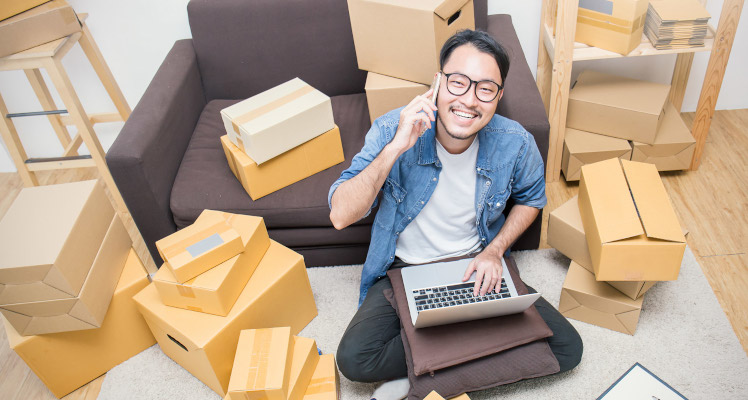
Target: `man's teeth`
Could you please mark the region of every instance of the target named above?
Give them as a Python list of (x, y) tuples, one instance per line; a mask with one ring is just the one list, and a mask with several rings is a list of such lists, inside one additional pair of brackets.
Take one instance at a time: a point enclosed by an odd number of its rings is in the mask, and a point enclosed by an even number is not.
[(472, 114), (456, 110), (451, 111), (456, 115), (460, 117), (465, 118), (471, 119), (476, 117), (477, 115)]

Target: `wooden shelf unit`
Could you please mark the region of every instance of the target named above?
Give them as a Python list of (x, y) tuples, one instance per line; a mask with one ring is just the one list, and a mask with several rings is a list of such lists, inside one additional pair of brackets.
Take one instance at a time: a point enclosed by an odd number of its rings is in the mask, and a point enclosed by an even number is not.
[[(711, 52), (697, 107), (692, 133), (697, 142), (690, 170), (698, 169), (728, 60), (742, 9), (744, 0), (725, 0), (716, 32), (710, 25), (704, 47), (664, 50), (656, 50), (644, 35), (641, 44), (629, 54), (623, 55), (583, 44), (574, 41), (579, 0), (543, 0), (541, 17), (537, 75), (536, 81), (548, 115), (550, 124), (549, 145), (546, 169), (546, 181), (559, 180), (572, 68), (573, 61), (577, 61), (672, 54), (677, 54), (671, 85), (669, 100), (677, 110), (681, 109), (695, 52), (707, 51)], [(706, 6), (706, 0), (699, 1)]]

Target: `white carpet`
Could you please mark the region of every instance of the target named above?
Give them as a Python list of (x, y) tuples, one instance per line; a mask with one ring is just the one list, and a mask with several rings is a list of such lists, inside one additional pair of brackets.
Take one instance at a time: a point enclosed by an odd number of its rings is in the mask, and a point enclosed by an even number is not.
[[(647, 292), (636, 334), (631, 336), (577, 321), (570, 320), (582, 337), (585, 347), (582, 362), (576, 369), (560, 375), (530, 380), (471, 394), (471, 399), (592, 399), (598, 396), (634, 363), (638, 362), (657, 375), (689, 399), (741, 398), (748, 399), (748, 359), (691, 251), (687, 249), (678, 281), (659, 283)], [(104, 380), (99, 399), (171, 399), (189, 400), (220, 399), (217, 395), (166, 356), (155, 346), (111, 370)], [(307, 269), (320, 313), (300, 334), (314, 339), (324, 353), (335, 353), (341, 335), (355, 311), (361, 266)], [(551, 304), (558, 306), (562, 284), (570, 261), (554, 249), (514, 253), (524, 281), (542, 293)], [(353, 383), (341, 376), (342, 399), (368, 399), (374, 385)]]

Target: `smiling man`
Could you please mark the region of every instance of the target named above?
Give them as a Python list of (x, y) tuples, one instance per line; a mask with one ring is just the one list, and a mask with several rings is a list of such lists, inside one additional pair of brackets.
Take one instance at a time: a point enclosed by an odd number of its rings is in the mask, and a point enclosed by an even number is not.
[[(381, 400), (404, 398), (408, 388), (406, 363), (397, 314), (384, 297), (383, 291), (392, 287), (386, 273), (389, 268), (428, 263), (458, 256), (474, 256), (465, 272), (464, 281), (475, 271), (474, 295), (484, 295), (494, 289), (502, 274), (501, 259), (515, 240), (530, 226), (546, 203), (543, 162), (533, 137), (520, 124), (495, 114), (509, 67), (509, 59), (504, 49), (485, 32), (464, 30), (447, 40), (440, 53), (441, 77), (435, 104), (430, 99), (434, 88), (412, 100), (407, 106), (392, 111), (377, 119), (367, 134), (364, 147), (353, 159), (351, 165), (332, 186), (329, 193), (330, 217), (336, 229), (342, 229), (368, 215), (379, 199), (379, 206), (373, 225), (371, 242), (362, 273), (358, 310), (342, 338), (337, 354), (340, 371), (350, 380), (367, 382), (388, 381), (377, 389), (372, 397)], [(554, 334), (548, 342), (563, 371), (574, 368), (581, 360), (582, 344), (578, 334), (565, 318), (542, 298), (534, 304)], [(505, 219), (503, 211), (510, 197), (516, 202)]]

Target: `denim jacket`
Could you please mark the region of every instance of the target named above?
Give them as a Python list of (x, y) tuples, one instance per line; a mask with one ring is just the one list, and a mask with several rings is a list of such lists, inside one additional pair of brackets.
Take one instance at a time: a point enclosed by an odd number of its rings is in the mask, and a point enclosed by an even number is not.
[[(510, 196), (516, 203), (541, 209), (546, 205), (544, 167), (541, 156), (533, 137), (519, 123), (495, 114), (491, 121), (478, 133), (479, 147), (475, 170), (477, 175), (475, 197), (476, 225), (483, 247), (493, 240), (505, 222), (503, 211)], [(409, 223), (417, 216), (434, 192), (442, 166), (436, 154), (434, 123), (416, 142), (414, 146), (401, 155), (394, 164), (381, 189), (381, 195), (372, 205), (366, 215), (381, 201), (372, 228), (371, 242), (361, 276), (359, 307), (363, 301), (370, 287), (379, 279), (383, 277), (394, 259), (397, 238)], [(330, 188), (328, 198), (329, 205), (334, 192), (340, 184), (355, 176), (371, 163), (381, 151), (394, 137), (399, 124), (400, 108), (386, 114), (376, 120), (366, 136), (364, 147), (352, 160), (351, 165)]]

